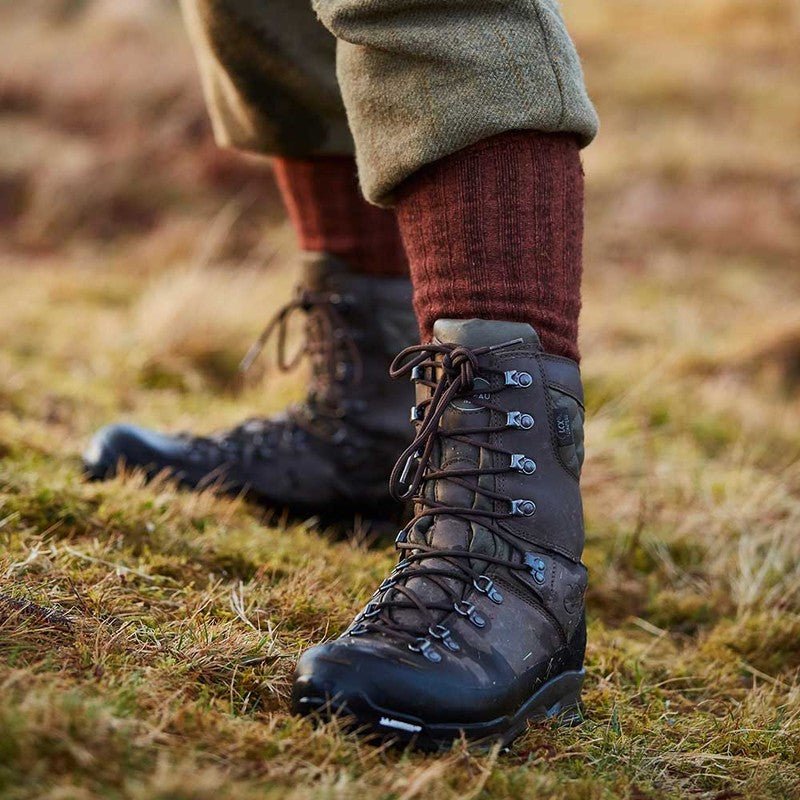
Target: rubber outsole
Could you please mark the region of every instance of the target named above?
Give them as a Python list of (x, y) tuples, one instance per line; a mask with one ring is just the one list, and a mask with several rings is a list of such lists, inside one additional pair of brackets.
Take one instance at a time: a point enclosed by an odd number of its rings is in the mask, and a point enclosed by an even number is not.
[[(184, 479), (178, 474), (169, 474), (168, 468), (159, 473), (180, 487), (189, 491), (202, 491), (212, 489), (221, 495), (233, 497), (245, 497), (268, 512), (279, 515), (286, 514), (288, 522), (301, 523), (313, 519), (317, 528), (352, 528), (355, 520), (360, 520), (369, 527), (378, 526), (380, 536), (396, 535), (397, 531), (411, 516), (410, 509), (388, 496), (382, 500), (373, 500), (367, 503), (350, 500), (321, 505), (312, 503), (288, 503), (269, 496), (254, 489), (238, 486), (228, 488), (223, 484), (216, 485), (210, 482), (206, 485)], [(83, 472), (86, 479), (92, 482), (105, 481), (116, 474), (116, 468), (106, 464), (92, 463), (82, 460)]]
[(364, 695), (344, 701), (303, 692), (306, 687), (296, 687), (293, 702), (293, 711), (302, 716), (310, 716), (322, 722), (340, 718), (352, 730), (372, 739), (431, 752), (438, 752), (449, 749), (455, 741), (465, 738), (473, 747), (486, 748), (496, 745), (506, 747), (525, 731), (529, 723), (549, 719), (557, 719), (562, 725), (576, 725), (584, 720), (580, 697), (586, 670), (564, 672), (546, 682), (511, 715), (480, 723), (428, 723), (421, 719), (383, 708), (373, 703)]

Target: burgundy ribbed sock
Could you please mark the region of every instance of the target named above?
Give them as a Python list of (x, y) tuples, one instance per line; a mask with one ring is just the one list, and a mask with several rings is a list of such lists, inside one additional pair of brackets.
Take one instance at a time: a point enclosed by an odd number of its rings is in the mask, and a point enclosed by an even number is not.
[(403, 276), (408, 274), (408, 263), (394, 213), (371, 205), (363, 198), (358, 182), (355, 159), (345, 156), (327, 156), (305, 159), (274, 158), (274, 171), (286, 208), (297, 234), (301, 248), (306, 251), (331, 253), (342, 258), (357, 272), (380, 276)]
[(433, 323), (440, 318), (479, 318), (530, 323), (538, 332), (546, 351), (579, 360), (577, 341), (582, 269), (583, 205), (583, 175), (577, 141), (570, 135), (519, 131), (490, 138), (421, 169), (400, 186), (396, 211), (410, 264), (415, 293), (415, 305), (424, 341), (430, 339)]

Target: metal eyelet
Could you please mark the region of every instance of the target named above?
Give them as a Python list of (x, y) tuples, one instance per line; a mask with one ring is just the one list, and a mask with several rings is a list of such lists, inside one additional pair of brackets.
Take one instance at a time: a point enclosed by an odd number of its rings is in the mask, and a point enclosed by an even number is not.
[(412, 643), (408, 643), (408, 649), (413, 652), (420, 653), (428, 660), (433, 663), (438, 663), (442, 661), (442, 656), (434, 647), (431, 641), (426, 638), (418, 638)]
[(342, 427), (341, 427), (332, 434), (330, 438), (331, 442), (336, 445), (340, 445), (346, 442), (349, 436), (351, 435), (349, 431)]
[(362, 614), (362, 620), (371, 619), (378, 616), (381, 612), (381, 608), (372, 608), (373, 604), (369, 603), (365, 608)]
[(461, 616), (466, 617), (476, 628), (483, 628), (486, 624), (485, 618), (479, 614), (474, 604), (462, 600), (455, 603), (454, 606), (454, 610)]
[(415, 382), (424, 379), (424, 368), (420, 365), (416, 365), (412, 370), (410, 376), (410, 380)]
[(380, 585), (376, 594), (383, 593), (396, 586), (397, 582), (394, 578), (386, 578)]
[(488, 596), (491, 601), (497, 604), (501, 604), (503, 601), (503, 596), (495, 587), (493, 580), (486, 575), (482, 575), (473, 581), (474, 587), (480, 592)]
[(368, 631), (368, 627), (364, 622), (359, 622), (356, 626), (349, 631), (349, 636), (359, 636), (364, 634)]
[(349, 365), (345, 362), (337, 362), (335, 368), (335, 372), (334, 376), (335, 380), (342, 382), (348, 378), (349, 374)]
[(527, 475), (531, 475), (537, 470), (537, 465), (535, 461), (529, 458), (524, 454), (512, 454), (511, 459), (510, 468), (514, 469), (523, 474)]
[(428, 631), (430, 635), (439, 640), (452, 652), (458, 652), (461, 648), (451, 636), (450, 630), (442, 625), (437, 625), (429, 627)]
[(343, 295), (339, 293), (334, 292), (328, 295), (328, 302), (332, 305), (347, 308), (353, 307), (357, 305), (357, 298), (351, 294), (347, 294)]
[(532, 415), (518, 411), (512, 411), (507, 413), (507, 426), (524, 430), (529, 430), (534, 427), (535, 421)]
[(512, 370), (505, 372), (505, 385), (521, 388), (529, 388), (533, 383), (533, 379), (530, 373)]
[(529, 553), (525, 555), (525, 563), (530, 569), (530, 573), (537, 584), (542, 585), (546, 582), (546, 562), (540, 557)]
[(413, 423), (421, 421), (424, 419), (424, 410), (415, 404), (411, 409), (410, 416), (410, 421)]
[(511, 516), (520, 516), (529, 517), (534, 515), (536, 510), (536, 505), (534, 501), (527, 499), (511, 500)]

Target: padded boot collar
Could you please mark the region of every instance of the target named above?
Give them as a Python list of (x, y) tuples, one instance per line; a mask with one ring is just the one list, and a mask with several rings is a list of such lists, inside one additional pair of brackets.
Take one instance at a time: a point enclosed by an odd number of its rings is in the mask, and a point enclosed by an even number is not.
[(479, 319), (458, 320), (454, 319), (440, 319), (435, 323), (433, 331), (434, 339), (440, 343), (459, 344), (469, 348), (476, 348), (504, 344), (519, 339), (523, 343), (535, 345), (536, 349), (541, 350), (541, 345), (538, 335), (531, 326), (525, 323), (498, 321), (490, 321)]

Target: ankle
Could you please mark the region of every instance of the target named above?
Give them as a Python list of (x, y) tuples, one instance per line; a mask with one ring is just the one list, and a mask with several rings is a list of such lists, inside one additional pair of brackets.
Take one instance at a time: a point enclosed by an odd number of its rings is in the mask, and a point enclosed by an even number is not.
[(354, 271), (364, 274), (387, 276), (407, 276), (408, 266), (397, 222), (393, 212), (373, 206), (363, 198), (358, 182), (355, 160), (349, 156), (326, 156), (305, 159), (275, 158), (273, 162), (275, 176), (289, 216), (296, 231), (301, 249), (307, 252), (326, 252), (345, 260)]

